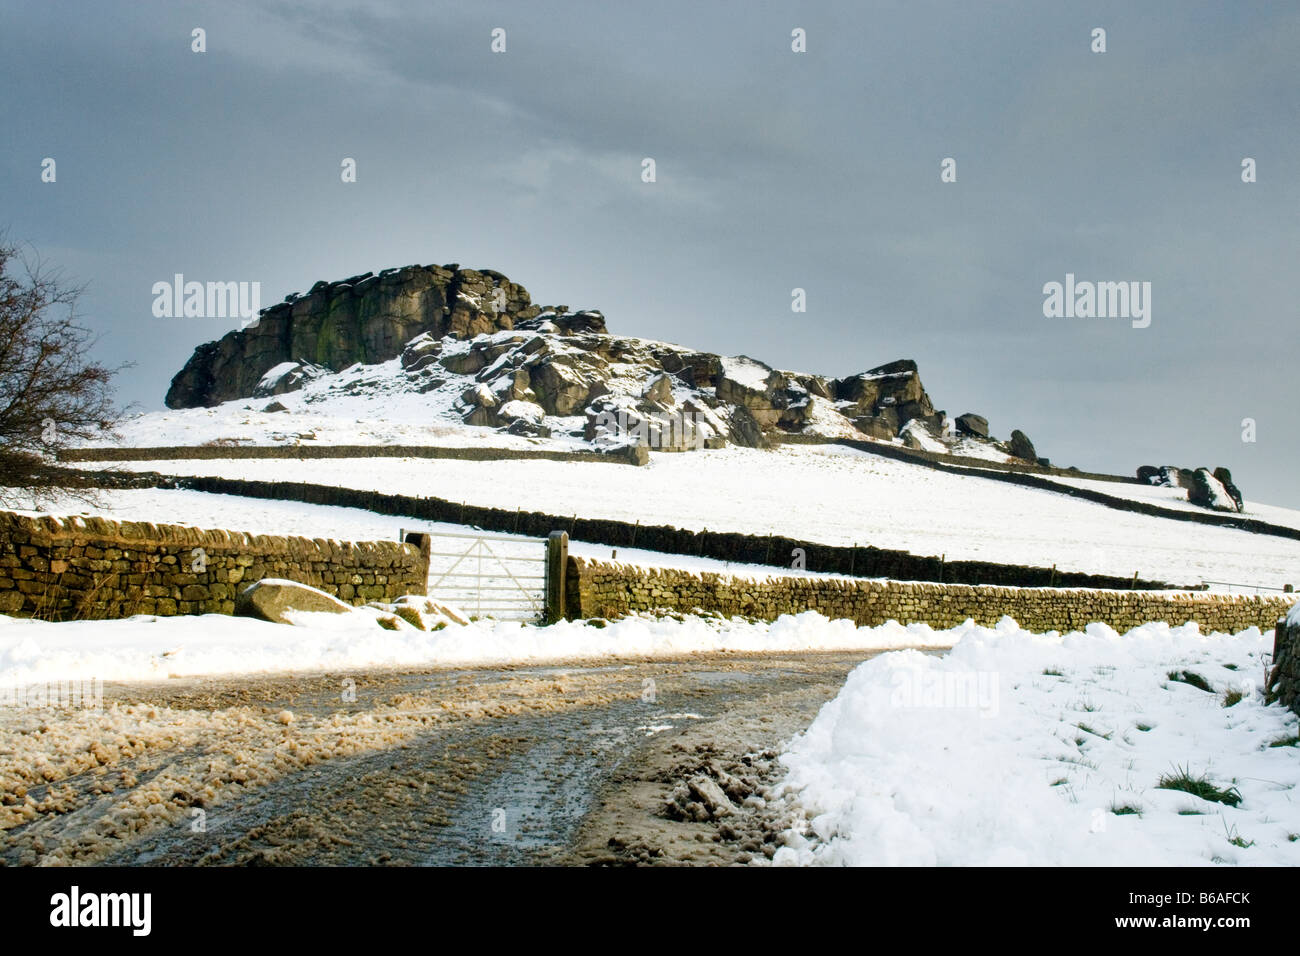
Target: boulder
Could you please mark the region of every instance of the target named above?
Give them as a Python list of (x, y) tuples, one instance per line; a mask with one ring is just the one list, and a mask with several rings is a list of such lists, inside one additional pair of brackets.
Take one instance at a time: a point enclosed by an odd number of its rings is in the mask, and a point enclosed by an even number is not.
[(892, 407), (898, 418), (898, 428), (917, 417), (928, 419), (935, 414), (935, 410), (921, 383), (915, 361), (903, 359), (873, 368), (865, 372), (831, 382), (829, 387), (840, 410), (850, 419), (876, 419), (883, 408)]
[(763, 431), (779, 429), (790, 431), (798, 430), (805, 423), (810, 403), (810, 393), (783, 373), (744, 355), (723, 358), (716, 388), (716, 396), (719, 401), (745, 408)]
[(667, 407), (673, 403), (673, 396), (671, 380), (668, 374), (661, 373), (652, 377), (642, 394), (642, 400), (663, 407)]
[(728, 436), (732, 443), (743, 447), (756, 448), (769, 448), (770, 444), (759, 422), (745, 406), (739, 405), (732, 408), (728, 421)]
[(488, 359), (483, 350), (471, 348), (466, 350), (443, 354), (437, 360), (438, 364), (447, 370), (455, 374), (468, 375), (477, 373), (488, 365)]
[(441, 339), (436, 338), (430, 333), (426, 332), (408, 342), (401, 353), (400, 362), (403, 369), (409, 372), (418, 372), (432, 365), (440, 355), (443, 343)]
[(330, 371), (306, 362), (285, 362), (277, 365), (266, 372), (252, 389), (252, 397), (260, 398), (282, 395), (301, 388), (313, 379)]
[(1225, 490), (1232, 498), (1239, 512), (1244, 510), (1244, 500), (1242, 494), (1237, 486), (1233, 482), (1230, 470), (1225, 467), (1216, 467), (1213, 472), (1213, 476), (1218, 480)]
[(267, 578), (253, 583), (239, 592), (235, 604), (235, 615), (257, 618), (275, 623), (291, 623), (285, 614), (289, 611), (347, 613), (353, 610), (350, 605), (319, 589), (290, 580)]
[(1158, 468), (1154, 476), (1150, 480), (1153, 485), (1168, 487), (1186, 487), (1184, 480), (1184, 471), (1176, 466), (1166, 465)]
[(513, 434), (546, 437), (551, 434), (551, 429), (543, 423), (545, 414), (544, 409), (536, 403), (518, 399), (512, 399), (501, 405), (497, 412), (499, 422), (505, 424), (509, 433)]
[(968, 412), (958, 416), (955, 420), (956, 429), (960, 433), (986, 439), (989, 437), (988, 422), (986, 418), (974, 413)]
[(579, 368), (577, 363), (570, 355), (554, 355), (534, 364), (530, 358), (528, 366), (532, 389), (538, 402), (549, 415), (566, 416), (578, 414), (589, 401), (606, 390), (603, 385), (593, 378), (588, 369)]
[(1199, 468), (1192, 474), (1192, 478), (1188, 486), (1188, 501), (1199, 506), (1218, 511), (1238, 512), (1240, 507), (1221, 482), (1206, 468)]
[(1008, 446), (1009, 452), (1013, 457), (1035, 463), (1039, 457), (1030, 439), (1022, 432), (1018, 430), (1012, 430), (1010, 441)]
[(1161, 470), (1158, 466), (1143, 465), (1138, 467), (1136, 474), (1137, 479), (1144, 484), (1151, 484), (1155, 485), (1162, 484), (1162, 475)]
[(597, 333), (602, 334), (607, 333), (607, 329), (605, 319), (602, 313), (596, 310), (589, 310), (571, 314), (558, 314), (552, 317), (552, 321), (561, 334)]

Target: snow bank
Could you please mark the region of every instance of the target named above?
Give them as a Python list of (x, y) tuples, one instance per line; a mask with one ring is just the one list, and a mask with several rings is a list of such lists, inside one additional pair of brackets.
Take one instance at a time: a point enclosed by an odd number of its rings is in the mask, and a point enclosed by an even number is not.
[[(782, 792), (812, 818), (788, 836), (773, 862), (866, 865), (1115, 865), (1300, 864), (1300, 747), (1269, 745), (1297, 733), (1296, 715), (1262, 702), (1263, 658), (1272, 640), (1254, 629), (1235, 636), (1203, 636), (1195, 626), (1144, 625), (1123, 636), (1095, 623), (1085, 633), (1034, 635), (1005, 619), (994, 629), (970, 628), (943, 658), (909, 650), (886, 654), (861, 664), (782, 759), (790, 770)], [(1182, 768), (1242, 795), (1237, 808), (1157, 786), (1161, 777)], [(1214, 688), (1209, 692), (1170, 678), (1171, 672), (1192, 671)], [(1244, 694), (1240, 702), (1225, 707), (1228, 691)]]
[(351, 614), (294, 613), (295, 627), (221, 615), (158, 617), (142, 615), (122, 620), (54, 623), (0, 616), (0, 687), (64, 679), (141, 680), (228, 673), (306, 672), (368, 667), (419, 667), (569, 659), (664, 656), (723, 651), (746, 652), (873, 649), (950, 646), (964, 631), (962, 627), (938, 633), (925, 624), (902, 625), (892, 622), (873, 628), (860, 628), (845, 620), (830, 621), (812, 610), (768, 624), (686, 616), (680, 620), (633, 616), (601, 627), (566, 621), (546, 628), (507, 622), (484, 621), (427, 632), (395, 618), (396, 631), (378, 627), (376, 610), (362, 608)]

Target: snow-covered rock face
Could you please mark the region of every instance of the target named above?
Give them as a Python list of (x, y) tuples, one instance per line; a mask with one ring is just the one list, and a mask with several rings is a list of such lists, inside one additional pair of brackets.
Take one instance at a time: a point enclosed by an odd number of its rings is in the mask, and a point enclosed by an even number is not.
[[(655, 341), (610, 335), (599, 312), (561, 313), (551, 312), (517, 322), (512, 328), (466, 339), (453, 334), (438, 338), (428, 331), (412, 338), (394, 361), (372, 366), (359, 366), (331, 375), (305, 375), (299, 366), (287, 362), (268, 373), (283, 396), (287, 381), (302, 387), (301, 402), (310, 406), (328, 405), (334, 395), (360, 396), (377, 392), (422, 395), (431, 415), (519, 436), (575, 438), (601, 447), (638, 442), (658, 450), (681, 451), (732, 444), (765, 448), (777, 433), (894, 439), (903, 426), (937, 418), (915, 371), (854, 377), (848, 384), (782, 371), (744, 356), (730, 357), (701, 353)], [(927, 447), (942, 451), (945, 446), (936, 438)], [(836, 394), (851, 396), (837, 402)]]
[(492, 270), (475, 271), (454, 264), (404, 267), (359, 275), (337, 282), (318, 282), (306, 295), (291, 295), (283, 302), (262, 311), (256, 324), (199, 347), (172, 381), (165, 400), (169, 408), (213, 406), (232, 399), (251, 397), (264, 375), (287, 362), (340, 370), (358, 362), (375, 363), (395, 358), (413, 337), (426, 331), (439, 338), (449, 334), (465, 337), (512, 327), (516, 321), (535, 316), (542, 310), (532, 304), (526, 289)]
[[(290, 419), (301, 408), (346, 415), (354, 409), (339, 400), (371, 397), (426, 409), (427, 418), (534, 439), (565, 438), (604, 445), (634, 442), (668, 451), (733, 444), (763, 448), (778, 434), (901, 441), (929, 451), (951, 450), (953, 435), (942, 436), (944, 415), (934, 409), (912, 360), (901, 360), (841, 379), (784, 371), (746, 356), (721, 356), (654, 341), (609, 334), (602, 313), (532, 305), (526, 290), (499, 273), (448, 266), (410, 266), (316, 286), (265, 311), (256, 325), (200, 347), (173, 381), (167, 397), (169, 408), (186, 409), (237, 404), (237, 399), (276, 397)], [(1004, 458), (985, 437), (986, 453)]]

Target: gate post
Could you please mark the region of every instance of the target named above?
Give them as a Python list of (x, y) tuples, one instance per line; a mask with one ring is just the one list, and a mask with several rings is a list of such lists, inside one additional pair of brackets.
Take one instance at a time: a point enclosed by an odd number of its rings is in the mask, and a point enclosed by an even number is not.
[(407, 532), (402, 528), (402, 538), (403, 542), (415, 545), (419, 548), (424, 571), (424, 588), (423, 592), (427, 597), (428, 589), (428, 578), (431, 559), (432, 537), (429, 533), (415, 532)]
[(544, 623), (551, 624), (564, 619), (566, 610), (565, 605), (566, 572), (568, 554), (568, 533), (561, 531), (553, 531), (548, 535), (545, 570), (545, 610)]

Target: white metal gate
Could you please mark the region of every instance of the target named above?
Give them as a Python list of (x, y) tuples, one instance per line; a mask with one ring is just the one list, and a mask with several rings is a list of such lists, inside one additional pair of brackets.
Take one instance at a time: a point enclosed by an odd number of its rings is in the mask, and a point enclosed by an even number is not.
[(530, 622), (543, 618), (545, 611), (546, 563), (546, 539), (494, 534), (464, 534), (432, 532), (428, 585), (428, 597), (453, 606), (473, 617)]

